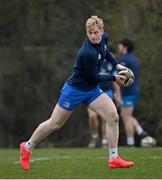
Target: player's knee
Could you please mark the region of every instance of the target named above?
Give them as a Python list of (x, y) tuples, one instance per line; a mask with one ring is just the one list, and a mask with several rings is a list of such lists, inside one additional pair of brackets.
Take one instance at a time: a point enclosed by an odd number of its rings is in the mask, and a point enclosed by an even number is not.
[(59, 130), (61, 127), (61, 125), (57, 123), (53, 123), (55, 124), (51, 124), (50, 127), (50, 131), (53, 132)]
[(89, 116), (90, 121), (91, 120), (96, 120), (97, 116), (97, 114), (95, 113), (91, 114)]
[(53, 122), (49, 120), (49, 128), (51, 132), (53, 132), (58, 130), (63, 126), (61, 124), (57, 122)]
[(110, 124), (111, 123), (117, 123), (119, 121), (119, 117), (117, 111), (112, 111), (108, 113), (101, 113), (99, 114), (101, 118)]
[(115, 123), (113, 122), (118, 123), (119, 119), (118, 113), (115, 111), (113, 111), (109, 113), (109, 120), (111, 123)]

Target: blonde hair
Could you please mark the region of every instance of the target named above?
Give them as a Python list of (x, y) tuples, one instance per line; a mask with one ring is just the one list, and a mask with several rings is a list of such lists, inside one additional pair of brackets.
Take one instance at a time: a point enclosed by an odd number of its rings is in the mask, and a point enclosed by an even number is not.
[(93, 16), (95, 15), (91, 16), (88, 20), (87, 18), (86, 24), (86, 28), (87, 32), (89, 32), (93, 30), (95, 26), (96, 28), (96, 26), (99, 27), (103, 32), (104, 28), (104, 24), (102, 19), (97, 16)]

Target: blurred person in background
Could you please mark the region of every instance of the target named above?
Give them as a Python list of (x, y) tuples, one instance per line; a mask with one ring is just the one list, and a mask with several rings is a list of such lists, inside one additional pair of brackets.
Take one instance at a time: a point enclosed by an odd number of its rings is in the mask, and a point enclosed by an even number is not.
[(104, 76), (100, 76), (99, 71), (104, 59), (108, 60), (117, 70), (126, 69), (127, 68), (117, 63), (108, 50), (107, 46), (109, 39), (108, 35), (104, 31), (104, 27), (103, 20), (95, 16), (93, 16), (86, 21), (86, 29), (87, 37), (83, 43), (77, 54), (76, 62), (73, 68), (73, 72), (64, 85), (61, 91), (60, 96), (52, 114), (50, 118), (39, 125), (28, 141), (20, 143), (20, 164), (24, 171), (29, 170), (30, 164), (30, 159), (32, 152), (33, 148), (50, 134), (61, 128), (68, 119), (73, 111), (79, 104), (83, 103), (92, 110), (96, 112), (106, 123), (106, 133), (107, 139), (109, 143), (109, 160), (107, 164), (109, 168), (125, 168), (129, 167), (134, 166), (134, 162), (128, 161), (123, 160), (118, 154), (118, 144), (119, 132), (118, 119), (119, 121), (117, 110), (113, 102), (99, 87), (98, 83), (101, 82), (114, 81), (120, 86), (124, 87), (124, 81), (126, 77), (119, 74), (102, 77)]
[(134, 109), (136, 106), (138, 102), (140, 94), (139, 77), (139, 62), (135, 55), (133, 53), (134, 47), (134, 43), (131, 39), (127, 38), (123, 38), (118, 44), (118, 51), (121, 55), (118, 59), (120, 63), (133, 71), (135, 77), (134, 80), (133, 84), (128, 87), (122, 88), (121, 89), (121, 97), (122, 95), (121, 102), (121, 116), (123, 120), (125, 128), (127, 139), (127, 145), (130, 146), (134, 146), (135, 144), (134, 136), (136, 130), (137, 134), (141, 137), (141, 139), (147, 136), (147, 133), (142, 127), (139, 123), (137, 119), (133, 116)]
[[(89, 144), (88, 147), (92, 148), (96, 147), (100, 145), (100, 140), (101, 138), (101, 145), (103, 148), (107, 148), (108, 146), (108, 142), (107, 142), (105, 125), (106, 125), (105, 121), (99, 121), (99, 117), (96, 112), (93, 111), (89, 108), (87, 108), (88, 114), (89, 126), (91, 135), (91, 139)], [(111, 81), (106, 81), (108, 82), (100, 82), (99, 85), (101, 89), (102, 90), (113, 100), (114, 100), (116, 106), (118, 107), (120, 103), (120, 88), (116, 83)], [(100, 69), (100, 73), (99, 71), (100, 76), (107, 76), (115, 74), (115, 69), (112, 64), (105, 60), (104, 61)], [(115, 47), (111, 45), (109, 45), (108, 48), (113, 57), (115, 58)], [(99, 123), (101, 123), (101, 137), (100, 139), (99, 136)]]

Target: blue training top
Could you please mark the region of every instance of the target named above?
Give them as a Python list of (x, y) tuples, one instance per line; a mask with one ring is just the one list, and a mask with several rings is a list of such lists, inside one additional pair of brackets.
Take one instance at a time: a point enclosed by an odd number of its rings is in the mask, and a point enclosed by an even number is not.
[(82, 89), (89, 90), (93, 89), (98, 86), (98, 83), (104, 81), (102, 82), (109, 81), (115, 81), (115, 77), (114, 75), (106, 76), (100, 76), (99, 71), (104, 59), (108, 60), (115, 68), (117, 64), (117, 63), (110, 53), (108, 49), (107, 50), (107, 46), (109, 39), (108, 33), (104, 33), (101, 41), (99, 44), (95, 44), (91, 43), (89, 39), (87, 37), (83, 44), (79, 50), (77, 54), (76, 62), (73, 68), (73, 72), (71, 76), (68, 78), (67, 83), (72, 86)]
[(122, 89), (122, 96), (138, 95), (139, 95), (140, 91), (139, 82), (139, 62), (138, 60), (133, 53), (127, 53), (125, 54), (120, 57), (119, 58), (119, 63), (120, 63), (125, 66), (129, 68), (133, 71), (135, 77), (134, 80), (133, 84), (127, 87), (123, 88)]

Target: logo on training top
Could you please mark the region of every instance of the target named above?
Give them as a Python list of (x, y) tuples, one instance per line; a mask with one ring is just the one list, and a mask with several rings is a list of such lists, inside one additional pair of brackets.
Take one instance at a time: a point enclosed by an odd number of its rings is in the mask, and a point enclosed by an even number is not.
[(108, 63), (110, 64), (107, 64), (107, 69), (110, 73), (111, 72), (113, 68), (112, 64)]
[(98, 60), (101, 59), (101, 54), (98, 55)]
[(68, 102), (64, 102), (63, 106), (64, 104), (64, 107), (69, 108), (70, 107), (70, 103)]
[(107, 45), (105, 43), (104, 47), (104, 51), (108, 50), (107, 49)]

